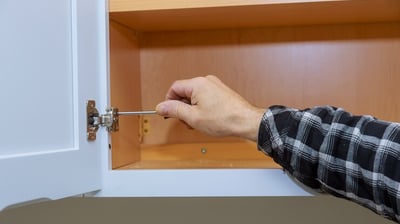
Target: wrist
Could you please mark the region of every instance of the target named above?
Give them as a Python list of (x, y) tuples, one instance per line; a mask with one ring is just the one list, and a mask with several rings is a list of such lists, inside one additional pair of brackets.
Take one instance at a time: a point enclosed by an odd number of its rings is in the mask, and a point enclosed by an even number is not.
[(237, 127), (237, 131), (238, 131), (235, 135), (252, 141), (257, 142), (259, 129), (262, 118), (265, 112), (265, 109), (261, 108), (251, 107), (247, 112), (243, 113), (241, 118), (241, 122), (238, 122), (239, 126)]

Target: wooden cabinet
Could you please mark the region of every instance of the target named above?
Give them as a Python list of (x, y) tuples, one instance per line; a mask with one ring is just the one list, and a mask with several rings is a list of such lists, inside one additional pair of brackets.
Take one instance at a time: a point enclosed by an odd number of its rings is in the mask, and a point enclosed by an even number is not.
[(271, 105), (278, 104), (301, 108), (328, 104), (344, 108), (356, 114), (370, 114), (382, 119), (400, 121), (400, 97), (397, 93), (400, 80), (400, 6), (399, 0), (354, 0), (340, 1), (262, 0), (237, 1), (219, 0), (209, 1), (109, 0), (107, 9), (106, 1), (51, 0), (29, 1), (6, 4), (0, 8), (0, 24), (8, 30), (0, 37), (0, 58), (3, 63), (0, 67), (0, 96), (6, 108), (0, 112), (2, 144), (0, 151), (0, 179), (4, 180), (0, 186), (0, 209), (16, 203), (45, 198), (55, 199), (100, 190), (96, 196), (290, 196), (309, 195), (287, 176), (268, 157), (257, 151), (255, 144), (236, 138), (211, 138), (188, 128), (175, 119), (166, 119), (156, 116), (134, 117), (120, 117), (120, 131), (109, 135), (103, 130), (97, 132), (97, 141), (87, 141), (87, 116), (85, 112), (87, 100), (96, 100), (98, 109), (103, 111), (109, 104), (122, 110), (153, 109), (158, 102), (162, 101), (167, 90), (174, 80), (209, 74), (214, 74), (255, 105), (266, 108)]
[[(400, 96), (396, 92), (400, 77), (400, 3), (395, 0), (337, 1), (174, 1), (145, 1), (111, 0), (109, 5), (111, 104), (123, 110), (153, 109), (158, 102), (162, 101), (168, 88), (174, 80), (212, 74), (217, 76), (255, 105), (266, 108), (271, 105), (278, 104), (301, 108), (319, 105), (332, 105), (343, 108), (356, 114), (370, 114), (382, 119), (400, 121)], [(136, 118), (120, 118), (120, 132), (112, 134), (112, 168), (132, 169), (197, 168), (275, 168), (280, 167), (256, 149), (256, 144), (235, 138), (212, 138), (190, 129), (175, 119), (165, 119), (152, 115)]]

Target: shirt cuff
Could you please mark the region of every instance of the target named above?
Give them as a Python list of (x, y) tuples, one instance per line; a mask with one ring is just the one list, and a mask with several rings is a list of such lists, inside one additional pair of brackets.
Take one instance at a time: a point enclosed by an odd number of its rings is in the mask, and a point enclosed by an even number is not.
[(283, 152), (283, 142), (275, 124), (275, 119), (274, 121), (275, 114), (282, 110), (284, 110), (284, 106), (273, 106), (268, 109), (264, 114), (261, 120), (259, 128), (257, 145), (259, 150), (267, 154), (275, 159), (278, 154)]

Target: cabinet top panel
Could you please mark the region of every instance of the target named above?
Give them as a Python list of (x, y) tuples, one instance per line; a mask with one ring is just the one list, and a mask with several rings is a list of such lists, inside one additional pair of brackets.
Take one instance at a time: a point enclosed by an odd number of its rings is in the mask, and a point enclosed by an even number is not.
[(271, 26), (304, 25), (330, 24), (353, 23), (367, 23), (400, 21), (400, 4), (398, 0), (294, 0), (249, 0), (245, 1), (235, 0), (215, 0), (211, 1), (181, 0), (161, 1), (163, 0), (143, 0), (139, 1), (127, 0), (110, 0), (109, 8), (110, 18), (137, 30), (149, 31), (162, 30), (184, 30), (238, 28), (249, 28)]

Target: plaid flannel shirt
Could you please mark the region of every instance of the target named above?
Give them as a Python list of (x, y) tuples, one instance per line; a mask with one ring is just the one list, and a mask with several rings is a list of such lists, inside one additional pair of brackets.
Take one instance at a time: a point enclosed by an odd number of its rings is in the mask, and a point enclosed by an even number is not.
[(260, 125), (258, 144), (259, 149), (269, 155), (297, 180), (312, 188), (321, 190), (356, 202), (390, 219), (400, 221), (400, 124), (382, 121), (370, 116), (355, 116), (341, 109), (329, 106), (317, 107), (310, 109), (300, 110), (279, 106), (272, 106), (265, 112)]

